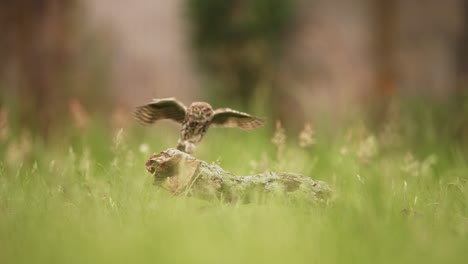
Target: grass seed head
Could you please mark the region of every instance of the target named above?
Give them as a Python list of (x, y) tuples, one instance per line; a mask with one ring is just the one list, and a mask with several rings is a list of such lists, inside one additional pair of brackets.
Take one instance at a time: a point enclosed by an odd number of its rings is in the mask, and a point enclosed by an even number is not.
[(9, 126), (8, 115), (8, 111), (4, 108), (0, 108), (0, 142), (6, 141), (9, 135)]
[(299, 137), (299, 146), (303, 148), (307, 148), (315, 144), (316, 143), (315, 136), (315, 132), (310, 123), (306, 123), (304, 126), (303, 130), (300, 132)]
[(286, 137), (285, 130), (282, 126), (281, 121), (277, 120), (276, 125), (276, 127), (274, 135), (272, 139), (272, 143), (276, 146), (277, 150), (278, 159), (280, 159), (284, 153), (285, 148), (286, 144)]

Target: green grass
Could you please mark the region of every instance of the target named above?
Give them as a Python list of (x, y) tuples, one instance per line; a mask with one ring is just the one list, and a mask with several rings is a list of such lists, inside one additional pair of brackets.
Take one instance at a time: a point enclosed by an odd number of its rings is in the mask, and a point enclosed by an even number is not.
[(297, 172), (328, 182), (336, 191), (335, 199), (328, 205), (291, 204), (285, 201), (276, 200), (247, 204), (231, 204), (203, 201), (188, 197), (174, 197), (153, 185), (151, 176), (145, 172), (144, 164), (149, 154), (140, 152), (140, 144), (147, 144), (153, 153), (174, 145), (176, 137), (167, 135), (175, 131), (174, 126), (162, 124), (159, 129), (126, 129), (118, 135), (107, 133), (94, 125), (85, 132), (72, 131), (66, 143), (48, 147), (29, 141), (27, 137), (11, 137), (0, 146), (0, 263), (464, 263), (468, 257), (468, 159), (456, 145), (439, 145), (435, 142), (416, 148), (394, 131), (391, 140), (367, 132), (359, 126), (353, 126), (347, 131), (330, 135), (323, 131), (316, 131), (316, 144), (305, 149), (299, 147), (292, 135), (279, 155), (267, 129), (249, 133), (232, 130), (213, 129), (199, 147), (195, 156), (210, 162), (219, 162), (222, 167), (243, 176), (267, 169)]

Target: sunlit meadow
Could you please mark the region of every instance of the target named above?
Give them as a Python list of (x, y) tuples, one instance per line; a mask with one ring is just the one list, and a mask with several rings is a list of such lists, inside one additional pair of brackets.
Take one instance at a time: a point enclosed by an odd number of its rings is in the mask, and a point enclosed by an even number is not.
[(380, 132), (372, 132), (361, 122), (352, 122), (341, 130), (321, 129), (319, 124), (305, 123), (303, 131), (293, 132), (279, 122), (270, 122), (268, 127), (250, 133), (226, 129), (211, 129), (195, 153), (196, 157), (219, 165), (239, 175), (248, 175), (268, 170), (297, 172), (329, 183), (335, 191), (333, 200), (326, 204), (293, 203), (277, 199), (247, 204), (237, 203), (233, 204), (172, 195), (154, 185), (150, 174), (145, 171), (145, 162), (149, 155), (173, 146), (177, 139), (177, 127), (166, 121), (154, 128), (142, 128), (133, 124), (105, 129), (101, 123), (75, 117), (75, 124), (70, 127), (66, 137), (57, 139), (58, 145), (39, 143), (28, 132), (15, 132), (4, 117), (0, 129), (0, 263), (464, 263), (468, 257), (468, 163), (465, 152), (443, 134), (439, 139), (434, 123), (423, 120), (418, 128), (411, 118), (400, 117), (389, 120)]

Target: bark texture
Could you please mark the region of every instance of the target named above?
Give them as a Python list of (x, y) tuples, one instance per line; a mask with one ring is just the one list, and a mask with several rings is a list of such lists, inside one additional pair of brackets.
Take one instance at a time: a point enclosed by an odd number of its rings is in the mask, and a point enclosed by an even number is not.
[(194, 158), (188, 154), (175, 149), (169, 149), (159, 153), (151, 155), (149, 159), (146, 163), (146, 168), (154, 177), (154, 184), (162, 187), (168, 190), (175, 195), (185, 195), (194, 196), (206, 199), (218, 199), (231, 202), (234, 201), (243, 201), (247, 202), (257, 197), (263, 197), (266, 195), (283, 196), (287, 198), (301, 199), (313, 202), (327, 202), (331, 197), (333, 192), (327, 183), (315, 180), (296, 173), (276, 172), (267, 172), (260, 174), (245, 176), (238, 176), (230, 172), (226, 171), (217, 165), (213, 164), (209, 164), (204, 161)]

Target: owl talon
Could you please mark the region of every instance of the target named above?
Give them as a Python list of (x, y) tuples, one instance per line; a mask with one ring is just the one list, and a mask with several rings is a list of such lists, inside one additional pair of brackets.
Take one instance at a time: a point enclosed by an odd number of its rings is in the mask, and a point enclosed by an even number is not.
[(187, 141), (179, 141), (177, 147), (178, 150), (185, 152), (189, 154), (191, 154), (195, 152), (196, 146), (195, 144)]

